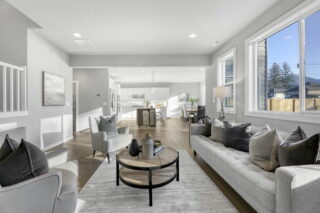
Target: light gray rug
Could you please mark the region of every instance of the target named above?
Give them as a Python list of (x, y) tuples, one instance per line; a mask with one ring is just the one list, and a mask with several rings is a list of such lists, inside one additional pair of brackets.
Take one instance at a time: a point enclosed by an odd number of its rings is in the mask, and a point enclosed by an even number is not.
[(137, 212), (141, 213), (158, 212), (166, 213), (171, 212), (199, 212), (203, 213), (208, 212), (226, 213), (237, 212), (237, 211), (230, 202), (197, 164), (193, 160), (185, 150), (180, 151), (180, 182), (174, 181), (165, 186), (153, 190), (153, 206), (149, 208), (148, 201), (148, 190), (144, 189), (137, 189), (124, 185), (120, 180), (120, 185), (116, 187), (116, 175), (115, 160), (110, 164), (104, 161), (81, 191), (78, 200), (77, 213), (102, 213), (112, 212), (116, 213), (125, 212)]

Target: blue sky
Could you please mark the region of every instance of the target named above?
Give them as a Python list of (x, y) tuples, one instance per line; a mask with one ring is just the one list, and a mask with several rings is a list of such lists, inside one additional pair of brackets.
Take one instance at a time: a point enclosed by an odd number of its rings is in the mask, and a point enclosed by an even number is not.
[[(270, 68), (273, 63), (281, 64), (286, 61), (290, 66), (292, 71), (297, 74), (299, 73), (299, 69), (296, 67), (299, 62), (299, 23), (295, 23), (268, 38), (267, 40), (268, 44), (268, 67)], [(306, 66), (306, 75), (313, 78), (320, 79), (320, 11), (306, 18), (306, 50), (305, 54)]]

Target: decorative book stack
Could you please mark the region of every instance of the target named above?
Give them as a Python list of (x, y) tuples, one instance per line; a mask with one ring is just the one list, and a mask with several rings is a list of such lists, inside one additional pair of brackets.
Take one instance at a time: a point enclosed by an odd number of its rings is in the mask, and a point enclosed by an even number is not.
[(161, 145), (154, 145), (154, 156), (155, 156), (159, 154), (164, 150), (164, 146), (160, 144)]

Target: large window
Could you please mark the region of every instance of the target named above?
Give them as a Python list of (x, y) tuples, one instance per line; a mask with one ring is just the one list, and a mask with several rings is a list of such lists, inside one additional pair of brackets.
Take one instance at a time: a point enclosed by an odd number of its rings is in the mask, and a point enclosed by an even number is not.
[(247, 94), (247, 113), (251, 112), (255, 114), (260, 113), (266, 116), (265, 112), (279, 112), (292, 113), (299, 115), (312, 112), (320, 115), (320, 11), (314, 11), (315, 7), (319, 8), (320, 4), (318, 1), (312, 8), (309, 4), (305, 10), (305, 14), (301, 15), (302, 8), (297, 8), (295, 12), (291, 12), (291, 17), (285, 16), (279, 19), (279, 23), (273, 23), (246, 41), (247, 43), (247, 63), (246, 68), (248, 75), (246, 80)]
[(299, 27), (298, 23), (295, 23), (282, 30), (262, 40), (257, 43), (257, 91), (258, 89), (257, 106), (258, 110), (260, 110), (294, 112), (299, 111), (299, 35)]
[[(232, 49), (226, 53), (218, 59), (218, 86), (223, 86), (230, 87), (232, 92), (232, 96), (224, 99), (224, 103), (225, 111), (230, 113), (234, 113), (235, 109), (235, 49)], [(217, 109), (220, 110), (220, 105), (218, 102)]]

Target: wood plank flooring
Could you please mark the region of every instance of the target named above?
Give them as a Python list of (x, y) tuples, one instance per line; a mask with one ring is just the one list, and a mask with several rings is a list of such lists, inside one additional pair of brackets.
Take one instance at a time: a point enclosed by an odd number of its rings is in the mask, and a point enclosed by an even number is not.
[[(152, 137), (155, 139), (161, 140), (162, 144), (178, 149), (183, 149), (188, 151), (190, 155), (194, 158), (195, 162), (199, 165), (239, 211), (246, 213), (255, 212), (224, 180), (205, 162), (199, 156), (193, 157), (193, 151), (189, 146), (189, 126), (177, 118), (166, 119), (165, 125), (159, 121), (156, 128), (146, 127), (138, 128), (135, 120), (128, 120), (119, 122), (119, 127), (126, 126), (130, 127), (130, 133), (133, 134), (133, 137), (139, 140), (147, 133), (151, 133)], [(88, 130), (76, 134), (72, 140), (64, 144), (63, 146), (68, 148), (68, 154), (69, 160), (78, 160), (79, 166), (79, 191), (83, 187), (105, 158), (105, 154), (97, 152), (95, 158), (92, 157), (92, 153), (90, 133)]]

